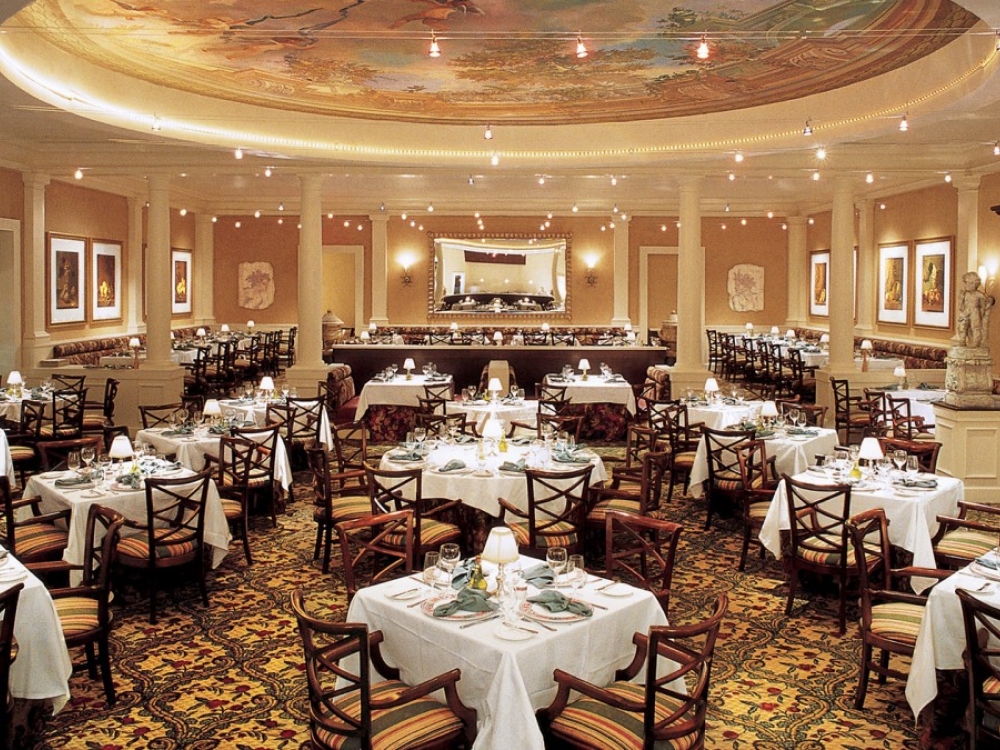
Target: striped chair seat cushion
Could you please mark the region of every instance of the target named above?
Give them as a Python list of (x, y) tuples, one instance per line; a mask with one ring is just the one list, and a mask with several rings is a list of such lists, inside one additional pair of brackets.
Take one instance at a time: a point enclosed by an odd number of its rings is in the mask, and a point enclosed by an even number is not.
[[(156, 539), (162, 543), (156, 545), (156, 555), (158, 559), (187, 556), (196, 551), (197, 548), (193, 540), (171, 543), (171, 538), (178, 536), (187, 536), (188, 532), (180, 530), (161, 529), (155, 532)], [(140, 536), (121, 538), (118, 549), (118, 557), (124, 562), (132, 560), (131, 564), (136, 565), (135, 561), (148, 561), (149, 557), (148, 537), (144, 534)]]
[(227, 520), (233, 520), (241, 518), (243, 515), (242, 503), (237, 500), (225, 498), (221, 498), (221, 503), (224, 514)]
[(36, 452), (31, 446), (25, 445), (9, 445), (9, 455), (13, 461), (28, 461), (33, 460), (36, 456)]
[(993, 677), (988, 677), (983, 684), (983, 692), (987, 695), (1000, 695), (1000, 681)]
[[(269, 474), (258, 473), (255, 477), (253, 470), (246, 484), (251, 488), (258, 488), (268, 486), (273, 482)], [(235, 477), (228, 473), (222, 476), (222, 483), (223, 487), (230, 488), (236, 486)]]
[[(372, 750), (402, 750), (406, 748), (423, 746), (442, 741), (449, 736), (462, 731), (462, 724), (459, 718), (444, 705), (430, 698), (420, 698), (392, 709), (377, 709), (372, 712)], [(342, 750), (351, 750), (360, 747), (356, 738), (341, 736), (315, 724), (313, 730), (315, 738), (322, 746)], [(371, 685), (372, 699), (391, 699), (406, 689), (406, 685), (400, 681), (389, 680)], [(350, 716), (356, 718), (360, 717), (360, 690), (337, 702), (338, 707)]]
[(982, 531), (964, 528), (960, 527), (945, 534), (934, 548), (935, 554), (942, 554), (969, 560), (974, 560), (996, 547), (997, 535)]
[[(841, 561), (838, 549), (840, 542), (840, 537), (833, 535), (820, 535), (809, 540), (809, 545), (815, 549), (798, 549), (798, 556), (805, 561), (830, 566), (837, 566)], [(848, 563), (848, 567), (854, 564), (855, 556), (853, 545), (848, 541), (846, 546)], [(866, 559), (869, 563), (878, 557), (874, 553), (866, 552)]]
[(738, 477), (735, 480), (727, 478), (720, 479), (717, 474), (713, 487), (718, 490), (724, 492), (733, 493), (743, 490), (742, 479)]
[(21, 561), (51, 556), (56, 553), (61, 553), (68, 545), (68, 532), (52, 524), (46, 523), (39, 523), (16, 527), (14, 534), (16, 555)]
[(100, 626), (98, 615), (98, 600), (88, 597), (64, 597), (53, 599), (57, 611), (65, 638), (68, 639), (94, 631)]
[[(560, 716), (553, 721), (551, 727), (556, 736), (570, 740), (576, 746), (602, 748), (608, 750), (639, 750), (643, 748), (644, 730), (642, 713), (621, 710), (591, 698), (581, 698), (565, 708)], [(641, 705), (645, 699), (645, 685), (626, 682), (616, 682), (605, 689), (624, 699)], [(656, 750), (681, 750), (694, 746), (697, 739), (697, 734), (689, 734), (673, 740), (655, 742)], [(680, 703), (659, 695), (656, 706), (656, 719), (661, 722), (673, 711), (680, 707)]]
[(106, 426), (110, 426), (108, 421), (104, 417), (103, 415), (85, 415), (83, 419), (83, 424), (84, 428), (103, 428)]
[[(343, 521), (366, 517), (372, 515), (371, 501), (367, 495), (346, 495), (341, 497), (334, 498), (332, 502), (332, 516), (331, 521), (335, 523)], [(314, 513), (314, 518), (318, 523), (327, 520), (325, 508), (317, 508)]]
[[(552, 525), (546, 529), (546, 535), (536, 535), (535, 543), (537, 547), (575, 546), (579, 540), (572, 524), (565, 522), (561, 522)], [(530, 546), (529, 539), (529, 526), (527, 522), (508, 524), (515, 537), (519, 546)]]
[[(438, 521), (433, 519), (423, 518), (420, 524), (420, 537), (419, 542), (420, 546), (431, 546), (436, 547), (443, 543), (455, 540), (461, 536), (461, 531), (456, 525)], [(401, 533), (390, 533), (384, 537), (387, 543), (394, 546), (403, 546), (405, 536)], [(371, 507), (369, 503), (368, 509), (369, 513)]]
[(624, 512), (634, 514), (640, 514), (639, 500), (632, 500), (616, 497), (612, 497), (600, 501), (594, 505), (587, 515), (587, 523), (595, 523), (604, 524), (607, 512), (611, 511), (618, 512)]
[(915, 644), (924, 612), (924, 606), (900, 602), (890, 602), (876, 605), (872, 607), (872, 617), (871, 632), (876, 635), (912, 646)]
[(749, 505), (747, 512), (749, 518), (763, 522), (769, 510), (770, 506), (770, 502), (754, 502)]
[(675, 469), (682, 470), (689, 470), (693, 467), (696, 456), (696, 451), (683, 451), (676, 454), (673, 459), (673, 465)]
[(39, 433), (41, 437), (64, 437), (71, 438), (77, 435), (80, 431), (74, 426), (60, 426), (57, 428), (50, 425), (45, 425), (40, 428)]

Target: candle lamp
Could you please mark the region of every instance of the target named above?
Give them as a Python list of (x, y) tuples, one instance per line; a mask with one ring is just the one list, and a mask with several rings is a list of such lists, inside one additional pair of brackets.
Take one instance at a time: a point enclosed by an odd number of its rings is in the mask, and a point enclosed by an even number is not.
[(748, 321), (745, 325), (746, 335), (751, 337), (753, 336), (754, 328), (753, 324), (749, 322)]
[(778, 412), (775, 401), (767, 400), (762, 404), (760, 413), (762, 424), (772, 427), (776, 418), (778, 417)]
[(823, 333), (820, 337), (819, 342), (821, 347), (824, 351), (828, 349), (829, 345), (829, 333)]
[(878, 439), (874, 437), (865, 437), (862, 441), (859, 449), (858, 456), (859, 462), (864, 460), (872, 472), (876, 463), (884, 457), (884, 454)]
[(220, 331), (227, 334), (230, 333), (230, 326), (227, 324), (222, 324), (220, 328)]
[(128, 344), (133, 353), (133, 369), (139, 369), (139, 352), (141, 347), (141, 343), (139, 337), (130, 337)]
[(770, 333), (772, 337), (778, 337), (780, 334), (780, 329), (776, 325), (771, 327), (770, 332)]
[(582, 372), (581, 380), (587, 381), (588, 377), (588, 371), (591, 367), (589, 360), (585, 358), (581, 358), (579, 362), (578, 367)]
[(712, 377), (706, 379), (704, 389), (707, 401), (711, 401), (715, 398), (719, 391), (719, 386), (717, 380)]
[(20, 372), (15, 370), (9, 373), (8, 380), (8, 386), (7, 390), (9, 395), (13, 397), (20, 396), (24, 381)]
[(273, 397), (275, 387), (272, 376), (263, 376), (260, 381), (259, 388), (264, 399), (269, 400)]
[(252, 333), (255, 326), (255, 324), (254, 320), (248, 320), (246, 325), (248, 332)]
[(405, 380), (412, 380), (412, 370), (415, 369), (415, 361), (411, 358), (406, 358), (403, 364), (403, 368), (406, 372)]
[(502, 385), (499, 378), (494, 377), (489, 380), (487, 388), (491, 395), (491, 401), (496, 402), (498, 398), (498, 394), (502, 389)]
[(785, 333), (785, 338), (790, 341), (796, 340), (796, 334), (794, 329), (788, 329)]
[(497, 346), (502, 346), (504, 338), (501, 331), (498, 330), (494, 332), (493, 337), (494, 341)]
[(220, 402), (216, 399), (207, 399), (203, 407), (202, 415), (213, 424), (217, 422), (218, 418), (222, 416), (222, 412)]
[(907, 374), (904, 365), (897, 365), (894, 369), (893, 375), (897, 380), (898, 387), (904, 390), (907, 386)]
[(109, 458), (113, 461), (123, 462), (124, 460), (131, 459), (134, 455), (134, 450), (130, 440), (126, 435), (118, 435), (113, 440), (108, 452)]
[(506, 566), (518, 561), (519, 557), (517, 543), (512, 531), (507, 526), (498, 526), (490, 530), (481, 556), (481, 560), (497, 565), (497, 585), (498, 599), (503, 599), (514, 594), (506, 587)]
[(867, 372), (869, 368), (868, 359), (873, 348), (872, 341), (865, 339), (861, 341), (860, 348), (862, 361), (861, 372)]

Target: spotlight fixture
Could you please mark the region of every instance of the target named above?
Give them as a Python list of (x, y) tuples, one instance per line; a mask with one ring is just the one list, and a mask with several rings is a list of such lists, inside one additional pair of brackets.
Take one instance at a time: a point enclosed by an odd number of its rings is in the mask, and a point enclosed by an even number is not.
[(270, 166), (266, 166), (264, 172), (265, 177), (271, 177), (272, 175), (272, 169)]
[(903, 114), (900, 120), (899, 124), (899, 128), (900, 132), (908, 132), (908, 124), (907, 115)]
[(952, 181), (952, 176), (950, 172), (946, 172), (944, 178), (945, 182), (947, 183), (951, 183)]
[(484, 136), (483, 136), (485, 140), (493, 140), (493, 133), (491, 125), (487, 124), (484, 132)]
[(728, 180), (731, 181), (735, 181), (736, 177), (735, 173), (729, 171), (728, 176)]
[(428, 213), (429, 212), (433, 212), (434, 210), (434, 208), (433, 204), (429, 204), (427, 208)]
[(581, 59), (587, 57), (589, 53), (582, 39), (582, 36), (578, 36), (576, 42), (576, 57)]
[(708, 59), (710, 52), (706, 35), (703, 34), (697, 47), (696, 53), (696, 57), (701, 60), (705, 60)]
[(613, 214), (618, 214), (619, 212), (619, 208), (616, 202), (613, 207)]
[(162, 127), (160, 117), (154, 113), (153, 120), (151, 126), (151, 130), (155, 132), (160, 131)]
[(870, 172), (866, 174), (865, 180), (867, 184), (872, 184), (874, 181), (874, 177), (873, 173)]
[(730, 212), (730, 204), (728, 203), (726, 203), (724, 209), (726, 213)]
[(742, 163), (744, 160), (744, 156), (742, 152), (741, 151), (737, 151), (734, 155), (734, 161), (737, 163)]
[(768, 219), (773, 219), (774, 215), (774, 212), (770, 210), (766, 214)]
[(814, 171), (812, 175), (812, 180), (815, 181), (819, 181), (820, 179), (820, 174), (818, 171)]
[(81, 168), (77, 168), (74, 173), (74, 178), (77, 180), (81, 180), (83, 177), (83, 171)]
[(261, 215), (261, 211), (260, 210), (256, 210), (254, 213), (254, 218), (258, 218), (259, 219)]
[(999, 156), (1000, 156), (1000, 141), (996, 141), (994, 145), (993, 150), (994, 155)]
[(188, 213), (186, 208), (183, 208), (179, 210), (179, 214), (181, 217), (185, 217)]
[(439, 45), (436, 37), (436, 33), (432, 30), (432, 34), (429, 49), (428, 55), (432, 58), (438, 58), (441, 54)]
[(546, 180), (545, 176), (544, 175), (540, 176), (539, 176), (537, 181), (540, 186), (545, 184)]
[(218, 217), (217, 215), (213, 215), (211, 220), (213, 224), (218, 222)]
[(241, 160), (243, 157), (243, 151), (241, 147), (237, 147), (234, 152), (234, 156), (237, 160)]
[(285, 209), (283, 202), (279, 202), (278, 206), (278, 210), (280, 211), (284, 211), (284, 207)]
[(234, 226), (235, 226), (236, 229), (240, 229), (242, 225), (242, 222), (240, 221), (236, 221)]
[(410, 284), (412, 280), (410, 269), (408, 265), (404, 265), (403, 268), (402, 282), (404, 286)]
[(490, 159), (492, 167), (493, 166), (497, 166), (499, 163), (499, 156), (497, 152), (493, 152)]
[(617, 185), (617, 177), (612, 175), (610, 179), (611, 186), (613, 187)]
[(475, 184), (475, 180), (473, 176), (471, 175), (470, 174), (467, 181), (469, 186), (470, 185), (471, 186)]
[(574, 203), (571, 210), (572, 210), (573, 213), (577, 213), (578, 212), (578, 208), (577, 204)]
[(825, 160), (827, 153), (824, 147), (820, 147), (815, 150), (815, 155), (818, 160)]
[(811, 125), (811, 120), (807, 118), (803, 131), (803, 136), (812, 136), (813, 132), (813, 129)]

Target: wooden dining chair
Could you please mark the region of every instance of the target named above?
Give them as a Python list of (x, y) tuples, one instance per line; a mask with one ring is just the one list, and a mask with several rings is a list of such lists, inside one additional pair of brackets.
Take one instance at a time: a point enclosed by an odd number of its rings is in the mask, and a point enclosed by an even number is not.
[(1000, 607), (978, 598), (971, 592), (960, 588), (955, 591), (961, 604), (965, 639), (965, 649), (963, 653), (968, 690), (968, 702), (965, 725), (969, 732), (969, 749), (973, 750), (1000, 747), (1000, 646)]
[(172, 573), (187, 569), (192, 570), (199, 588), (204, 606), (209, 607), (205, 576), (204, 524), (209, 482), (212, 478), (210, 469), (190, 476), (173, 478), (159, 477), (145, 478), (145, 514), (141, 520), (126, 520), (122, 539), (118, 551), (118, 564), (145, 578), (149, 588), (150, 624), (157, 624), (156, 594), (168, 571)]
[(41, 465), (42, 471), (50, 471), (58, 469), (65, 469), (68, 457), (71, 452), (80, 451), (85, 448), (90, 448), (95, 451), (94, 455), (98, 457), (104, 448), (104, 441), (103, 436), (92, 435), (87, 437), (80, 437), (72, 439), (40, 440), (36, 445)]
[[(552, 547), (565, 547), (571, 554), (582, 550), (585, 515), (593, 464), (589, 463), (579, 468), (568, 471), (552, 471), (525, 469), (525, 475), (527, 484), (528, 506), (525, 512), (502, 497), (498, 500), (501, 508), (499, 520), (511, 529), (522, 553), (532, 557), (544, 558), (548, 549)], [(514, 520), (507, 520), (506, 514), (511, 514)]]
[(690, 423), (687, 405), (679, 400), (649, 400), (647, 404), (648, 408), (648, 425), (665, 441), (670, 455), (666, 470), (669, 474), (669, 483), (666, 500), (671, 500), (678, 481), (683, 492), (687, 492), (691, 473), (696, 459), (698, 445), (703, 439), (701, 430), (704, 425), (700, 422)]
[(605, 573), (608, 578), (622, 581), (645, 588), (655, 596), (665, 614), (668, 610), (677, 548), (683, 527), (679, 524), (647, 516), (641, 516), (616, 510), (605, 513)]
[(834, 413), (835, 427), (840, 435), (841, 441), (845, 444), (858, 444), (869, 428), (870, 414), (861, 395), (851, 395), (849, 381), (845, 379), (838, 379), (831, 377), (830, 381), (834, 398)]
[(182, 416), (186, 418), (187, 414), (185, 411), (181, 402), (174, 402), (165, 404), (151, 405), (139, 405), (139, 410), (143, 429), (146, 429), (171, 426), (171, 420)]
[(988, 503), (977, 503), (959, 500), (957, 516), (937, 515), (938, 529), (932, 540), (936, 566), (956, 570), (963, 567), (997, 547), (997, 542), (1000, 537), (1000, 506)]
[(312, 473), (315, 496), (313, 518), (317, 526), (317, 532), (313, 560), (319, 559), (321, 551), (323, 555), (322, 569), (325, 574), (329, 572), (333, 533), (337, 523), (372, 516), (371, 502), (363, 468), (359, 477), (355, 471), (339, 471), (335, 460), (323, 445), (306, 450), (307, 458)]
[(663, 475), (669, 462), (670, 454), (666, 451), (648, 451), (641, 458), (641, 468), (637, 482), (632, 478), (624, 487), (613, 482), (607, 486), (591, 487), (584, 525), (590, 530), (604, 534), (606, 515), (611, 512), (621, 512), (639, 516), (645, 516), (659, 509)]
[(117, 700), (111, 666), (109, 639), (113, 620), (110, 604), (112, 597), (112, 572), (116, 559), (124, 517), (117, 511), (94, 503), (88, 508), (82, 564), (77, 565), (62, 561), (30, 564), (26, 566), (35, 573), (49, 574), (76, 571), (81, 575), (80, 584), (71, 587), (55, 589), (50, 591), (62, 628), (67, 648), (84, 647), (89, 674), (94, 680), (100, 672), (108, 705), (113, 706)]
[(737, 429), (719, 430), (703, 425), (701, 432), (704, 441), (708, 472), (708, 480), (705, 485), (706, 509), (706, 520), (704, 528), (709, 530), (713, 516), (723, 502), (727, 500), (736, 505), (741, 506), (743, 489), (736, 449), (754, 440), (756, 433), (754, 429), (741, 430)]
[(46, 421), (42, 426), (40, 432), (40, 440), (60, 440), (76, 438), (82, 436), (87, 389), (68, 389), (52, 390), (51, 411), (51, 421)]
[(756, 439), (740, 445), (735, 449), (740, 473), (741, 491), (741, 506), (743, 522), (743, 539), (738, 570), (744, 572), (750, 543), (756, 539), (763, 558), (765, 550), (758, 538), (775, 492), (779, 484), (774, 457), (767, 457), (766, 441)]
[(27, 400), (21, 400), (19, 421), (16, 428), (7, 432), (8, 451), (22, 489), (25, 488), (27, 476), (37, 471), (40, 465), (37, 443), (41, 440), (41, 429), (44, 422), (44, 404)]
[[(381, 631), (369, 632), (367, 625), (320, 618), (308, 612), (302, 591), (296, 590), (291, 593), (291, 606), (296, 618), (305, 656), (305, 670), (309, 699), (309, 738), (314, 748), (325, 750), (341, 750), (346, 747), (470, 748), (475, 740), (477, 713), (460, 702), (457, 689), (461, 674), (459, 669), (453, 669), (413, 686), (401, 682), (399, 670), (387, 664), (380, 650), (384, 637)], [(444, 704), (430, 696), (443, 690)]]
[(884, 455), (889, 456), (896, 450), (904, 450), (908, 456), (917, 456), (920, 471), (930, 474), (936, 473), (937, 462), (939, 453), (942, 447), (942, 443), (931, 440), (914, 440), (892, 437), (881, 437), (879, 441)]
[(340, 546), (348, 603), (361, 587), (375, 584), (412, 573), (415, 564), (414, 531), (414, 512), (408, 509), (389, 513), (371, 514), (349, 520), (340, 521), (336, 525)]
[(277, 528), (277, 511), (284, 508), (281, 496), (282, 489), (276, 478), (276, 462), (278, 454), (278, 446), (280, 439), (280, 424), (262, 427), (242, 427), (232, 429), (232, 435), (253, 442), (256, 447), (249, 457), (250, 466), (247, 478), (248, 490), (248, 510), (253, 511), (255, 507), (266, 512), (270, 517), (273, 528)]
[(324, 398), (315, 396), (302, 398), (290, 397), (286, 399), (288, 414), (284, 429), (283, 436), (294, 464), (294, 456), (304, 456), (304, 450), (319, 442), (322, 419), (325, 413)]
[(224, 434), (220, 439), (218, 462), (218, 470), (214, 478), (220, 495), (223, 511), (234, 539), (242, 542), (247, 565), (253, 563), (248, 533), (249, 520), (250, 473), (258, 443), (244, 438)]
[(3, 702), (3, 709), (0, 713), (0, 740), (6, 741), (11, 735), (11, 718), (13, 706), (13, 701), (10, 691), (10, 669), (15, 657), (15, 643), (14, 632), (20, 595), (25, 585), (22, 581), (11, 585), (0, 592), (0, 698)]
[[(553, 703), (536, 714), (546, 737), (546, 746), (578, 748), (704, 748), (712, 663), (722, 621), (728, 609), (728, 596), (723, 593), (717, 597), (712, 615), (699, 623), (680, 626), (652, 626), (647, 634), (635, 633), (632, 639), (636, 649), (632, 662), (615, 673), (615, 681), (605, 686), (599, 686), (557, 668), (553, 675), (558, 687)], [(639, 682), (633, 681), (644, 668), (646, 676)]]
[[(927, 596), (913, 593), (910, 582), (915, 576), (941, 580), (951, 575), (952, 571), (912, 567), (892, 568), (892, 549), (888, 534), (889, 521), (882, 508), (874, 508), (851, 517), (847, 523), (859, 578), (861, 619), (860, 626), (862, 645), (860, 670), (854, 705), (857, 710), (863, 710), (871, 671), (878, 675), (881, 684), (889, 677), (906, 681), (907, 673), (890, 666), (892, 654), (912, 657), (924, 614)], [(874, 659), (876, 649), (881, 657)]]
[(43, 513), (40, 509), (42, 497), (23, 498), (19, 491), (12, 490), (9, 477), (0, 475), (0, 502), (3, 506), (5, 533), (2, 547), (24, 564), (60, 559), (69, 542), (68, 528), (71, 511), (67, 508), (58, 511)]

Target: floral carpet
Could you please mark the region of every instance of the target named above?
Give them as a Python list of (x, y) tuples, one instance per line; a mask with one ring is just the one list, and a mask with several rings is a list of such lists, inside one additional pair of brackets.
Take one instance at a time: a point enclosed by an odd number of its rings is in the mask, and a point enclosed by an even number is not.
[[(254, 564), (248, 567), (236, 546), (220, 567), (209, 574), (210, 608), (203, 608), (195, 586), (184, 583), (162, 598), (159, 625), (148, 624), (145, 594), (128, 588), (116, 594), (112, 657), (119, 702), (107, 707), (101, 686), (81, 670), (71, 680), (72, 700), (58, 715), (33, 722), (31, 738), (17, 737), (16, 748), (102, 750), (125, 748), (208, 750), (218, 748), (245, 750), (309, 747), (307, 725), (308, 707), (300, 644), (288, 600), (294, 588), (303, 588), (312, 607), (341, 618), (346, 610), (343, 585), (337, 571), (325, 576), (311, 557), (315, 531), (302, 474), (296, 498), (275, 529), (263, 518), (251, 530)], [(939, 729), (918, 731), (904, 697), (903, 683), (871, 684), (865, 710), (853, 709), (859, 649), (856, 624), (842, 637), (837, 636), (834, 592), (805, 589), (791, 617), (784, 617), (785, 592), (780, 564), (752, 553), (745, 573), (737, 572), (740, 532), (738, 520), (722, 518), (705, 532), (702, 501), (677, 498), (662, 505), (661, 516), (684, 524), (676, 566), (670, 616), (676, 624), (705, 616), (719, 591), (729, 592), (730, 608), (716, 649), (707, 747), (766, 750), (945, 748), (965, 748), (965, 739), (954, 714)]]

